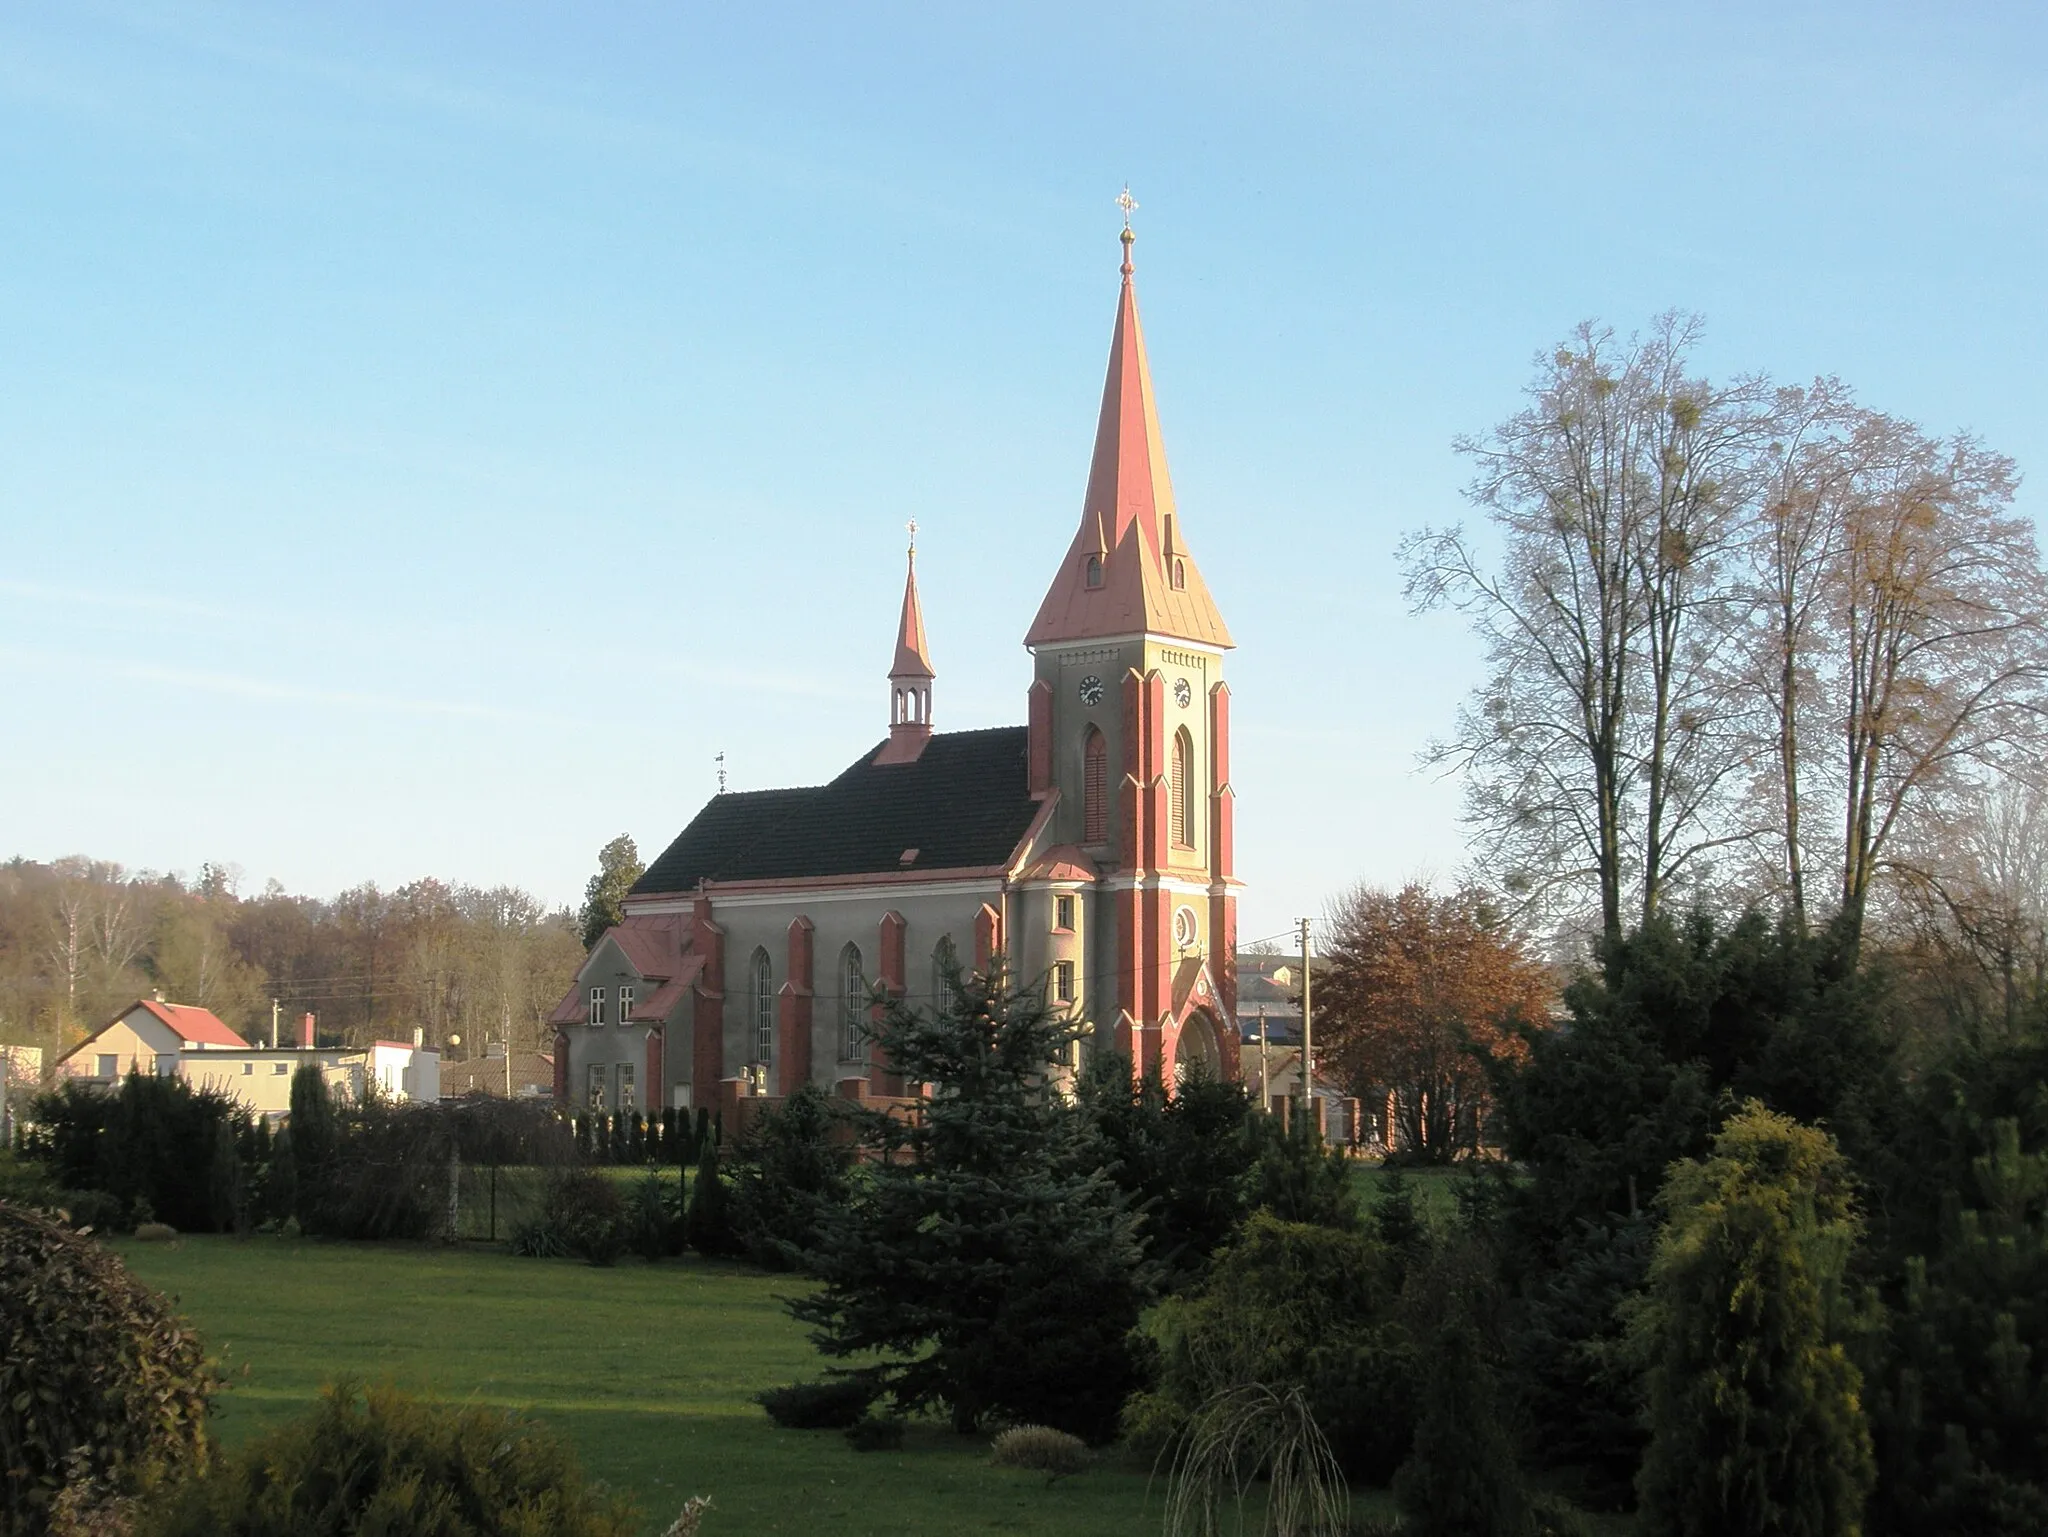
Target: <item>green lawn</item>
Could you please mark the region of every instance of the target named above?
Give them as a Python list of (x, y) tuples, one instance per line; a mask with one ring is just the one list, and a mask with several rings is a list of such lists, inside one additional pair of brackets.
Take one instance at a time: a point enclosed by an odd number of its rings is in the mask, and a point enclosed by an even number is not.
[(175, 1298), (232, 1375), (218, 1424), (230, 1444), (305, 1408), (325, 1381), (350, 1375), (452, 1400), (524, 1408), (562, 1429), (580, 1449), (587, 1469), (635, 1496), (657, 1532), (689, 1494), (708, 1493), (716, 1503), (704, 1537), (831, 1531), (850, 1537), (937, 1537), (958, 1532), (1130, 1535), (1159, 1529), (1161, 1492), (1144, 1471), (1108, 1462), (1079, 1477), (1057, 1481), (987, 1467), (985, 1444), (920, 1425), (902, 1452), (855, 1454), (836, 1433), (779, 1431), (750, 1400), (759, 1388), (818, 1374), (819, 1360), (774, 1297), (801, 1282), (693, 1260), (598, 1269), (576, 1262), (515, 1259), (493, 1249), (334, 1244), (272, 1238), (186, 1237), (170, 1245), (120, 1244), (133, 1271)]

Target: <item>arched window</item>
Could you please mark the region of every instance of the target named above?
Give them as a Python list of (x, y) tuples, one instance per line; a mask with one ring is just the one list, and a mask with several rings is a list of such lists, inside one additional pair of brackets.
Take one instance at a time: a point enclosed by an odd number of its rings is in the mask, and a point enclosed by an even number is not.
[(1098, 729), (1090, 727), (1084, 742), (1083, 805), (1083, 842), (1098, 843), (1106, 840), (1107, 762), (1106, 740)]
[(1086, 560), (1084, 569), (1086, 586), (1091, 589), (1100, 588), (1103, 584), (1103, 561), (1099, 554), (1090, 554)]
[(957, 953), (950, 937), (942, 937), (934, 948), (932, 959), (932, 995), (934, 1013), (941, 1015), (951, 1013), (957, 1002), (955, 979), (958, 969)]
[(765, 948), (757, 948), (753, 955), (751, 997), (753, 1036), (751, 1062), (767, 1065), (772, 1062), (775, 1030), (775, 1002), (771, 960)]
[(1192, 744), (1188, 732), (1183, 727), (1175, 734), (1171, 758), (1170, 789), (1171, 802), (1170, 817), (1172, 840), (1178, 846), (1191, 849), (1195, 844), (1193, 812), (1192, 779)]
[(1172, 559), (1170, 578), (1172, 588), (1177, 591), (1184, 591), (1186, 587), (1186, 570), (1185, 561), (1177, 556)]
[(842, 1063), (863, 1064), (867, 1061), (867, 1035), (870, 998), (863, 972), (861, 953), (856, 945), (848, 944), (842, 954), (842, 1001), (839, 1058)]

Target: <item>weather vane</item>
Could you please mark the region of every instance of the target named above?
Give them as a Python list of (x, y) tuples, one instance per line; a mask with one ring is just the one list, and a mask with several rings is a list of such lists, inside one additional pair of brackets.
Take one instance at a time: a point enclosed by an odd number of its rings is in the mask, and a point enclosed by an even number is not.
[(1140, 206), (1131, 193), (1127, 182), (1115, 202), (1122, 211), (1124, 218), (1124, 227), (1128, 230), (1131, 226), (1131, 214)]
[(722, 795), (726, 790), (727, 784), (726, 755), (722, 750), (715, 755), (715, 761), (717, 768), (718, 793)]
[(909, 537), (909, 552), (914, 558), (916, 537), (918, 530), (918, 525), (914, 517), (906, 524)]

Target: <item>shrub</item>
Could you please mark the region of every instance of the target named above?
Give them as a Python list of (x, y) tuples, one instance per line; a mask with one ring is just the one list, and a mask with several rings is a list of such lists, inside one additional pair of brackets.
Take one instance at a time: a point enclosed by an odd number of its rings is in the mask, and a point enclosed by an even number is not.
[(211, 1452), (205, 1424), (216, 1380), (198, 1341), (157, 1294), (135, 1281), (112, 1252), (47, 1216), (0, 1202), (0, 1463), (8, 1472), (0, 1491), (0, 1528), (28, 1536), (46, 1531), (51, 1503), (66, 1483), (89, 1483), (115, 1497), (143, 1489), (175, 1469), (204, 1468)]
[[(185, 1231), (219, 1231), (233, 1226), (235, 1214), (231, 1196), (239, 1177), (238, 1143), (249, 1122), (249, 1113), (228, 1095), (212, 1089), (194, 1089), (186, 1080), (130, 1074), (115, 1092), (73, 1081), (35, 1099), (30, 1116), (39, 1127), (31, 1147), (56, 1184), (66, 1190), (104, 1192), (123, 1213), (134, 1213), (146, 1201), (154, 1214)], [(226, 1168), (219, 1165), (222, 1135), (227, 1139)]]
[(869, 1414), (856, 1421), (845, 1429), (844, 1436), (855, 1452), (887, 1451), (900, 1449), (905, 1439), (905, 1421), (897, 1416), (877, 1416)]
[(1050, 1427), (1039, 1425), (1021, 1425), (1006, 1430), (997, 1436), (992, 1444), (990, 1461), (993, 1465), (1046, 1473), (1055, 1476), (1079, 1473), (1087, 1467), (1092, 1459), (1086, 1444), (1077, 1437)]
[[(680, 1210), (671, 1208), (668, 1186), (656, 1170), (650, 1169), (644, 1178), (637, 1182), (623, 1214), (628, 1247), (649, 1261), (680, 1253), (683, 1247), (683, 1216)], [(682, 1205), (678, 1191), (677, 1208)]]
[(842, 1376), (819, 1382), (797, 1383), (757, 1393), (756, 1400), (779, 1427), (793, 1429), (846, 1429), (861, 1419), (879, 1396), (877, 1388), (861, 1376)]
[(169, 1242), (178, 1236), (176, 1229), (167, 1224), (155, 1222), (146, 1222), (137, 1225), (134, 1236), (140, 1242)]
[(1408, 1452), (1409, 1349), (1396, 1310), (1398, 1258), (1365, 1233), (1283, 1221), (1260, 1211), (1218, 1257), (1199, 1291), (1164, 1303), (1149, 1325), (1161, 1342), (1158, 1389), (1135, 1397), (1125, 1406), (1125, 1433), (1154, 1447), (1167, 1443), (1232, 1390), (1256, 1386), (1282, 1396), (1297, 1392), (1347, 1475), (1383, 1485)]
[(316, 1410), (249, 1443), (212, 1473), (176, 1488), (138, 1523), (137, 1537), (208, 1537), (225, 1532), (263, 1532), (269, 1537), (346, 1537), (369, 1532), (407, 1533), (409, 1537), (518, 1537), (545, 1531), (553, 1537), (626, 1537), (640, 1528), (637, 1513), (618, 1497), (588, 1483), (567, 1441), (540, 1424), (505, 1411), (424, 1403), (385, 1387), (362, 1392), (346, 1383), (328, 1388)]

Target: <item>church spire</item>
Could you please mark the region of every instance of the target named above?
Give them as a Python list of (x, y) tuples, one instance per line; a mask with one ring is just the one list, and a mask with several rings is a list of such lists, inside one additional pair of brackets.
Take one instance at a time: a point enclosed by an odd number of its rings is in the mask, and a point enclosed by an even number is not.
[(1233, 643), (1178, 530), (1174, 500), (1138, 314), (1129, 213), (1136, 206), (1126, 191), (1117, 201), (1124, 211), (1122, 279), (1100, 414), (1080, 526), (1026, 636), (1026, 646), (1145, 633), (1227, 648)]
[(930, 658), (915, 575), (915, 522), (909, 523), (910, 542), (907, 557), (907, 573), (893, 662), (889, 676), (891, 704), (890, 737), (875, 761), (879, 763), (914, 762), (931, 736), (931, 693), (935, 674)]

